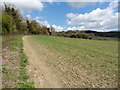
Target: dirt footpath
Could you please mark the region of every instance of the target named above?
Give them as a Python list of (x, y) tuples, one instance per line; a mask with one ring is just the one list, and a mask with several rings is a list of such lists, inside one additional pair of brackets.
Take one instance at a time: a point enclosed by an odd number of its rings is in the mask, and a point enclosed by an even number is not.
[[(88, 69), (85, 68), (85, 65), (89, 65), (89, 63), (88, 63), (83, 60), (80, 64), (81, 65), (74, 65), (70, 63), (77, 63), (77, 61), (82, 59), (82, 57), (76, 58), (72, 58), (74, 57), (69, 55), (69, 53), (67, 54), (63, 51), (61, 51), (61, 52), (54, 48), (54, 45), (44, 42), (44, 39), (43, 41), (38, 38), (38, 39), (31, 36), (26, 36), (24, 37), (23, 38), (25, 54), (28, 56), (29, 64), (27, 67), (28, 75), (29, 73), (30, 77), (29, 81), (35, 83), (35, 87), (38, 88), (96, 88), (110, 88), (117, 87), (117, 83), (115, 78), (113, 79), (109, 79), (111, 78), (104, 75), (106, 75), (103, 71), (103, 74), (100, 73), (95, 71), (94, 69), (98, 68), (97, 69), (97, 70), (101, 69), (101, 67), (97, 68), (97, 67), (91, 67)], [(61, 50), (66, 50), (68, 47), (65, 45), (64, 44), (62, 48), (61, 48), (58, 46)], [(77, 53), (78, 52), (77, 49), (72, 50), (73, 53)], [(80, 51), (79, 54), (82, 54)], [(70, 50), (70, 49), (71, 48), (67, 49)]]
[[(46, 53), (45, 55), (42, 51), (38, 53), (37, 52), (36, 50), (38, 50), (34, 48), (32, 44), (31, 46), (31, 43), (30, 43), (28, 38), (30, 37), (26, 36), (24, 38), (23, 36), (24, 48), (25, 52), (28, 57), (29, 61), (29, 65), (27, 66), (27, 70), (30, 75), (30, 81), (33, 81), (35, 83), (35, 87), (38, 88), (47, 88), (45, 87), (52, 88), (60, 88), (61, 86), (59, 82), (58, 77), (56, 77), (56, 76), (44, 61), (44, 59), (49, 59), (47, 58), (46, 57)], [(40, 48), (39, 49), (40, 51)]]

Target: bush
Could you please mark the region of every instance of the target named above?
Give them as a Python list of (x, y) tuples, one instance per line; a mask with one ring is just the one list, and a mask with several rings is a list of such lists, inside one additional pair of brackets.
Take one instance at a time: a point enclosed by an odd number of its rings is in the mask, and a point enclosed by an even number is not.
[(89, 34), (83, 33), (79, 33), (78, 36), (79, 38), (88, 39), (92, 39), (92, 38)]

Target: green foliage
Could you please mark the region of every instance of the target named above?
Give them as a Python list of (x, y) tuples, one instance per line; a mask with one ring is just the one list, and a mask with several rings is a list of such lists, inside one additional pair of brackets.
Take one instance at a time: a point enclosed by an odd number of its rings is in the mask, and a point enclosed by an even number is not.
[(27, 75), (26, 71), (22, 66), (20, 69), (20, 74), (19, 78), (24, 81), (28, 79), (29, 77), (29, 75)]
[(81, 33), (77, 35), (81, 38), (87, 39), (91, 39), (92, 38), (89, 34), (83, 33)]
[(20, 65), (21, 67), (25, 67), (28, 63), (27, 57), (26, 56), (23, 52), (23, 50), (21, 50), (19, 56), (20, 54), (20, 58), (21, 60)]
[(3, 34), (12, 34), (10, 33), (14, 34), (12, 33), (27, 34), (38, 34), (36, 35), (41, 34), (46, 35), (50, 35), (47, 27), (42, 25), (40, 25), (40, 23), (34, 20), (30, 20), (26, 19), (23, 17), (22, 16), (19, 11), (20, 10), (15, 9), (13, 5), (9, 4), (5, 4), (5, 6), (2, 12), (3, 13), (2, 16), (2, 24)]
[(42, 34), (45, 35), (49, 35), (49, 33), (47, 27), (43, 26), (42, 29)]
[[(15, 87), (17, 88), (35, 88), (33, 84), (34, 83), (26, 82), (22, 82), (24, 83), (20, 83)], [(22, 90), (23, 90), (24, 89), (22, 89)]]
[[(22, 36), (12, 35), (9, 36), (10, 35), (4, 36), (3, 37), (3, 45), (5, 49), (7, 46), (8, 50), (6, 52), (9, 50), (12, 52), (16, 52), (15, 56), (15, 58), (13, 54), (9, 53), (9, 54), (11, 57), (6, 58), (10, 61), (9, 62), (2, 65), (3, 69), (2, 67), (2, 72), (4, 77), (3, 78), (4, 82), (7, 82), (4, 87), (7, 88), (9, 84), (10, 89), (11, 88), (16, 88), (14, 87), (23, 88), (30, 88), (34, 87), (33, 83), (31, 83), (27, 81), (29, 77), (29, 76), (26, 71), (26, 67), (28, 63), (28, 61), (26, 55), (24, 53), (23, 49), (23, 45)], [(10, 65), (11, 66), (13, 67), (11, 69)], [(15, 50), (12, 48), (16, 48)], [(14, 65), (15, 68), (13, 68)], [(5, 55), (7, 54), (2, 54)], [(19, 68), (16, 68), (17, 67)]]
[(2, 68), (2, 73), (8, 73), (8, 70), (6, 68)]
[(14, 30), (13, 22), (12, 17), (11, 15), (8, 15), (4, 13), (2, 15), (2, 24), (3, 34), (7, 33), (11, 33), (12, 31), (13, 30)]
[[(33, 20), (29, 22), (28, 25), (29, 32), (32, 34), (39, 34), (39, 31), (40, 27), (39, 23), (34, 20)], [(28, 22), (28, 21), (27, 20), (27, 22)]]

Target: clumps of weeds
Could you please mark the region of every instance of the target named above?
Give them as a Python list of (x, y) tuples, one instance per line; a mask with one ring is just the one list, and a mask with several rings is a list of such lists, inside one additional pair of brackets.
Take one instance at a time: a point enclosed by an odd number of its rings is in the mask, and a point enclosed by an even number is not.
[(34, 85), (34, 83), (28, 82), (21, 82), (23, 83), (19, 83), (16, 87), (17, 88), (35, 88)]
[(30, 82), (28, 82), (29, 75), (27, 74), (26, 67), (28, 64), (28, 60), (26, 56), (23, 51), (23, 45), (22, 36), (18, 35), (19, 36), (15, 35), (17, 36), (3, 36), (2, 45), (2, 50), (4, 51), (3, 53), (4, 57), (3, 60), (4, 62), (2, 64), (2, 70), (3, 78), (2, 76), (3, 89), (8, 88), (17, 88), (15, 87), (22, 88), (33, 88), (34, 86), (34, 84)]
[(24, 81), (28, 79), (29, 77), (26, 72), (25, 66), (26, 67), (28, 63), (28, 62), (27, 58), (23, 51), (23, 49), (21, 49), (19, 53), (20, 59), (20, 77), (19, 78)]
[(19, 72), (20, 74), (19, 79), (23, 82), (17, 84), (19, 85), (15, 86), (18, 88), (35, 88), (34, 85), (34, 83), (28, 82), (27, 81), (28, 77), (29, 79), (29, 75), (27, 75), (26, 68), (26, 67), (28, 64), (28, 60), (25, 54), (24, 55), (23, 46), (22, 44), (22, 48), (21, 48), (19, 53), (20, 59), (20, 71)]
[(4, 68), (2, 68), (2, 73), (8, 73), (8, 69)]

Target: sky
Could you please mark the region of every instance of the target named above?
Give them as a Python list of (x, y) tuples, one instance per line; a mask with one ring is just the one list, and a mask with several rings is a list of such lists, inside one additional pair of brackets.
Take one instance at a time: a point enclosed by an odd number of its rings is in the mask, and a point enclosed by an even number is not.
[(76, 0), (76, 3), (75, 0), (69, 0), (62, 2), (64, 1), (44, 0), (45, 1), (41, 0), (4, 0), (4, 1), (12, 3), (16, 6), (15, 7), (19, 9), (22, 15), (23, 16), (28, 18), (32, 20), (35, 20), (41, 24), (42, 24), (48, 27), (52, 26), (54, 27), (56, 31), (77, 30), (86, 30), (103, 31), (109, 31), (118, 30), (118, 14), (119, 16), (118, 7), (118, 1), (120, 0), (108, 0), (107, 2), (103, 2), (103, 0), (92, 0), (95, 2), (92, 2), (88, 0), (83, 2), (83, 0)]

